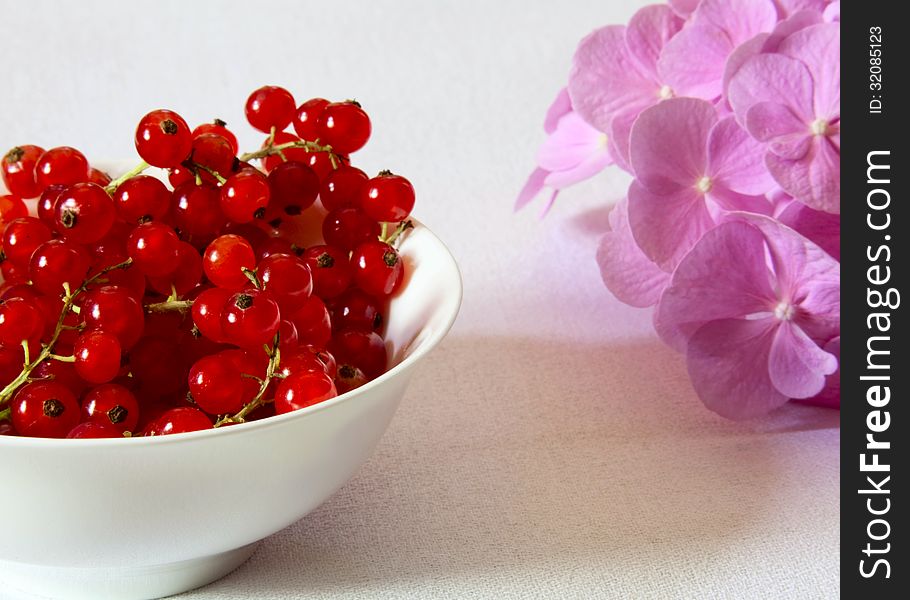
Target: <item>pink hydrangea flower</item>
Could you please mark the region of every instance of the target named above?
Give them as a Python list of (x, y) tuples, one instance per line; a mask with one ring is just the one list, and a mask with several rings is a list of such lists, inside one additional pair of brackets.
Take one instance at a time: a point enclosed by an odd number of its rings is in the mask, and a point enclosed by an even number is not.
[(775, 54), (758, 54), (748, 59), (731, 78), (728, 91), (730, 103), (738, 119), (756, 139), (767, 143), (765, 161), (769, 171), (780, 186), (797, 199), (815, 209), (838, 214), (840, 203), (840, 130), (839, 29), (836, 24), (820, 24), (797, 31), (782, 41)]
[(774, 215), (779, 222), (793, 229), (817, 245), (840, 262), (840, 215), (814, 210), (781, 191), (780, 196), (776, 201)]
[(631, 161), (636, 177), (629, 189), (629, 222), (634, 239), (645, 255), (664, 270), (671, 271), (695, 243), (729, 211), (747, 211), (769, 214), (772, 207), (763, 194), (774, 185), (762, 162), (762, 147), (740, 128), (732, 116), (719, 119), (712, 103), (692, 98), (675, 98), (661, 103), (643, 112), (635, 123), (631, 135)]
[(647, 307), (656, 304), (663, 290), (669, 281), (671, 275), (660, 268), (643, 253), (633, 238), (628, 219), (628, 201), (625, 197), (611, 211), (609, 220), (610, 230), (603, 237), (598, 248), (597, 260), (605, 286), (621, 301), (635, 307)]
[(727, 221), (706, 234), (679, 265), (659, 303), (655, 324), (667, 341), (686, 350), (689, 374), (696, 392), (708, 408), (728, 418), (741, 419), (758, 416), (792, 399), (811, 399), (825, 389), (827, 376), (835, 374), (838, 363), (836, 356), (823, 348), (839, 334), (839, 264), (829, 255), (791, 229), (763, 216), (749, 215), (740, 220)]
[(628, 137), (634, 120), (645, 109), (673, 96), (677, 92), (667, 85), (664, 75), (659, 72), (658, 64), (663, 47), (682, 27), (683, 22), (667, 5), (651, 5), (641, 9), (632, 18), (628, 26), (608, 26), (595, 31), (582, 40), (575, 54), (568, 87), (574, 108), (591, 125), (599, 130), (610, 134), (611, 151), (616, 161), (622, 168), (629, 170), (628, 153)]
[(723, 90), (723, 78), (726, 61), (736, 47), (761, 33), (770, 31), (777, 22), (777, 10), (771, 0), (703, 0), (692, 15), (691, 20), (680, 33), (668, 41), (660, 56), (659, 69), (668, 85), (680, 95), (687, 95), (709, 100), (719, 98)]
[(613, 162), (607, 147), (606, 135), (591, 127), (572, 109), (568, 93), (563, 89), (552, 104), (545, 119), (544, 128), (549, 135), (538, 151), (537, 157), (538, 167), (532, 172), (515, 202), (515, 210), (519, 210), (532, 201), (544, 187), (550, 187), (552, 191), (543, 210), (544, 215), (551, 208), (560, 190), (564, 188), (594, 176)]

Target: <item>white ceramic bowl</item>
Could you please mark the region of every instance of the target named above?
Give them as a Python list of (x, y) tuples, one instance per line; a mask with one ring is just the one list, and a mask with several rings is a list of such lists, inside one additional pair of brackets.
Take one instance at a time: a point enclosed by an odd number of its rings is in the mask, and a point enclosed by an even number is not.
[(438, 238), (419, 223), (403, 240), (400, 249), (409, 273), (401, 291), (391, 302), (386, 335), (392, 369), (367, 385), (336, 398), (296, 412), (229, 428), (150, 438), (83, 440), (57, 440), (0, 436), (0, 492), (5, 514), (0, 532), (0, 597), (12, 588), (47, 597), (128, 600), (161, 597), (201, 586), (231, 572), (251, 555), (258, 541), (296, 522), (338, 490), (370, 456), (389, 423), (419, 362), (443, 339), (454, 321), (461, 302), (462, 284), (456, 261)]

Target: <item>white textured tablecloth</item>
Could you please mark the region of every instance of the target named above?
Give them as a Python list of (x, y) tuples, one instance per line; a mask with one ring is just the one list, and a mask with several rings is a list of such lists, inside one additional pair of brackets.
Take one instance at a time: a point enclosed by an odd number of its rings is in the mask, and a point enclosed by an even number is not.
[(410, 177), (419, 192), (416, 214), (448, 243), (462, 266), (466, 286), (463, 312), (451, 335), (424, 364), (376, 454), (342, 490), (302, 521), (263, 542), (253, 558), (228, 578), (180, 597), (189, 600), (313, 598), (829, 598), (838, 595), (839, 419), (834, 412), (792, 405), (759, 422), (728, 423), (704, 409), (689, 386), (682, 358), (660, 344), (650, 328), (650, 312), (624, 307), (602, 287), (592, 253), (610, 203), (622, 196), (627, 180), (614, 172), (563, 194), (551, 216), (540, 222), (533, 210), (513, 216), (512, 200), (532, 166), (544, 112), (566, 75), (576, 40), (599, 24), (624, 23), (641, 2), (541, 2), (462, 0), (455, 2), (29, 2), (1, 0), (0, 143), (72, 144), (96, 158), (133, 156), (132, 131), (139, 116), (152, 107), (170, 106), (195, 123), (220, 115), (240, 130), (244, 148), (259, 142), (243, 123), (242, 106), (249, 91), (264, 83), (284, 84), (298, 96), (357, 97), (373, 117), (374, 139), (355, 161), (370, 172), (389, 167)]

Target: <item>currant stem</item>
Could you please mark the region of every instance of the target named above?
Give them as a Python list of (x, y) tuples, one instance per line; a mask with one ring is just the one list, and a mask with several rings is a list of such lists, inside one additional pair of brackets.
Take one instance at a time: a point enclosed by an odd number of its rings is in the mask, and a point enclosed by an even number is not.
[(107, 193), (110, 194), (114, 193), (119, 186), (127, 180), (140, 174), (151, 166), (143, 160), (138, 165), (126, 173), (113, 180), (104, 188)]
[[(249, 403), (245, 404), (239, 412), (232, 416), (225, 416), (219, 419), (214, 425), (215, 428), (228, 424), (235, 424), (244, 423), (247, 416), (253, 411), (266, 403), (265, 395), (272, 379), (277, 377), (277, 373), (280, 361), (279, 338), (277, 334), (269, 351), (269, 361), (266, 373), (264, 378), (260, 380), (260, 387), (256, 395)], [(254, 375), (253, 378), (258, 379)]]
[(168, 300), (166, 301), (144, 305), (146, 312), (151, 313), (156, 313), (179, 312), (183, 313), (190, 309), (193, 304), (193, 300)]
[(85, 280), (75, 291), (71, 291), (68, 284), (64, 284), (64, 303), (53, 334), (48, 343), (44, 345), (37, 357), (24, 365), (21, 373), (0, 391), (0, 407), (9, 402), (17, 390), (23, 385), (29, 381), (30, 375), (37, 366), (53, 355), (54, 347), (65, 327), (65, 318), (73, 311), (75, 299), (106, 274), (115, 270), (129, 268), (132, 263), (132, 258), (105, 268)]
[[(395, 231), (384, 240), (386, 244), (392, 245), (405, 231), (414, 227), (413, 223), (409, 220), (399, 223)], [(385, 231), (382, 232), (385, 234)]]
[(70, 363), (75, 362), (75, 356), (62, 356), (54, 354), (48, 354), (48, 358), (52, 360), (56, 360), (62, 362), (66, 362)]
[(281, 154), (284, 150), (294, 148), (302, 148), (309, 152), (328, 152), (334, 165), (336, 157), (333, 148), (329, 145), (321, 145), (316, 142), (312, 142), (304, 140), (299, 140), (277, 145), (269, 144), (257, 151), (246, 153), (240, 156), (239, 160), (243, 162), (265, 157), (276, 154)]
[(0, 411), (0, 421), (7, 420), (9, 420), (11, 416), (11, 407), (8, 407)]
[[(187, 163), (192, 169), (204, 171), (214, 177), (220, 184), (223, 184), (228, 180), (221, 175), (221, 174), (214, 170), (204, 165), (195, 162)], [(199, 177), (197, 171), (197, 184), (199, 184)]]

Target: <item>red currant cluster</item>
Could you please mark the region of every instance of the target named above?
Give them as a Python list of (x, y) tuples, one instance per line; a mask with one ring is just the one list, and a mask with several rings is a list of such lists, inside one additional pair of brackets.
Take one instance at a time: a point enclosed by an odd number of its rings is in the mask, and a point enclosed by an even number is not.
[[(263, 87), (252, 93), (245, 106), (248, 123), (268, 136), (259, 150), (238, 156), (237, 139), (220, 119), (192, 130), (176, 112), (155, 109), (140, 120), (134, 141), (143, 163), (115, 181), (92, 167), (80, 151), (65, 146), (46, 150), (33, 145), (15, 147), (2, 158), (2, 176), (10, 195), (0, 196), (0, 229), (2, 233), (0, 305), (0, 434), (45, 437), (110, 437), (169, 434), (230, 425), (300, 409), (357, 387), (387, 370), (387, 353), (381, 332), (388, 298), (402, 285), (405, 267), (394, 245), (407, 228), (416, 196), (408, 180), (385, 170), (372, 179), (350, 163), (349, 155), (364, 146), (371, 134), (370, 118), (355, 101), (331, 102), (317, 97), (297, 106), (291, 94), (281, 87)], [(323, 244), (302, 247), (299, 232), (321, 226)], [(168, 183), (144, 173), (151, 166), (166, 170)], [(30, 216), (23, 199), (37, 198), (37, 216)]]

